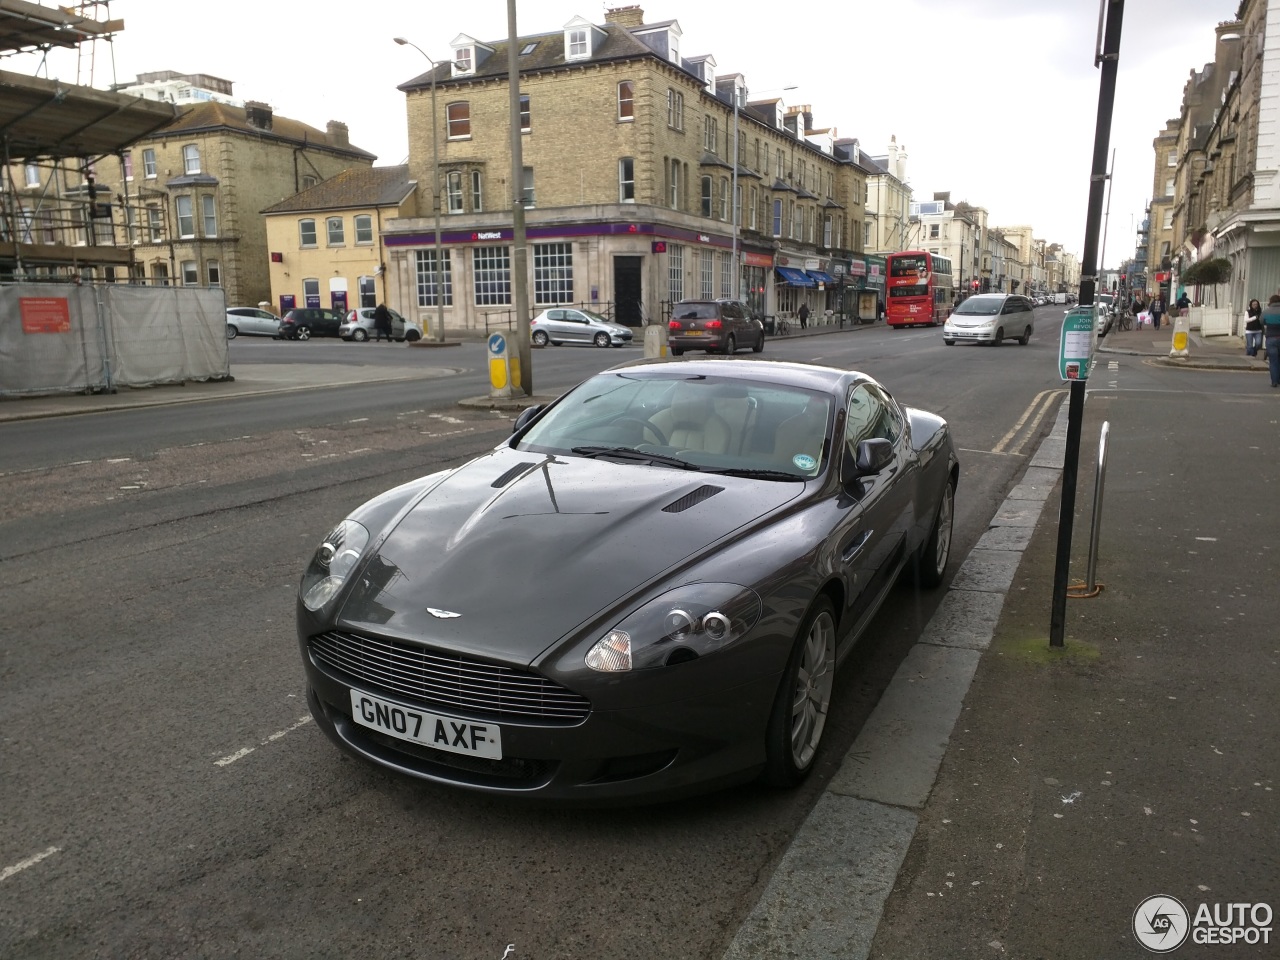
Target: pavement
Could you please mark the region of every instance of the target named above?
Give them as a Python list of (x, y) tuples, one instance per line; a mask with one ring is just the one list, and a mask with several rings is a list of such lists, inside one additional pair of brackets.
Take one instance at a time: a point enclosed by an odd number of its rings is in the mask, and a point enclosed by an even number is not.
[[(1185, 390), (1091, 390), (1085, 411), (1071, 556), (1072, 575), (1085, 570), (1099, 430), (1104, 419), (1111, 424), (1097, 594), (1068, 601), (1065, 645), (1051, 649), (1048, 636), (1066, 433), (1066, 405), (970, 555), (725, 952), (724, 959), (1113, 958), (1171, 951), (1190, 957), (1278, 956), (1272, 912), (1280, 908), (1280, 826), (1274, 789), (1280, 776), (1280, 663), (1275, 451), (1280, 448), (1280, 397), (1259, 390), (1266, 362), (1245, 357), (1242, 339), (1191, 336), (1188, 360), (1169, 359), (1172, 329), (1110, 332), (1098, 349), (1185, 371)], [(233, 381), (99, 395), (0, 400), (0, 420), (311, 388), (320, 366), (244, 364)], [(372, 377), (448, 375), (453, 369), (413, 363)], [(1235, 390), (1202, 392), (1203, 377), (1234, 372), (1241, 378)], [(791, 336), (851, 335), (871, 327), (817, 327)]]

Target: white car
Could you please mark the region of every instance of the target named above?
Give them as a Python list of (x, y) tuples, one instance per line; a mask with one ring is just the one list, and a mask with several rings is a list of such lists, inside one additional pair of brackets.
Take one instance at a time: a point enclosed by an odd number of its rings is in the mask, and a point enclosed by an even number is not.
[(971, 296), (958, 305), (944, 324), (943, 334), (945, 345), (952, 346), (958, 341), (969, 341), (999, 345), (1006, 339), (1017, 339), (1021, 345), (1029, 344), (1033, 331), (1033, 305), (1025, 295), (1002, 294), (979, 294)]
[(280, 318), (268, 311), (255, 307), (233, 307), (226, 310), (227, 338), (233, 339), (240, 335), (251, 335), (279, 337)]
[[(375, 308), (365, 308), (350, 309), (338, 332), (343, 340), (353, 340), (357, 342), (364, 342), (376, 336), (376, 327), (374, 319)], [(392, 322), (391, 335), (393, 340), (413, 342), (421, 339), (423, 335), (422, 329), (416, 322), (405, 318), (394, 310), (388, 308)]]
[(593, 344), (600, 347), (621, 346), (631, 342), (633, 338), (633, 332), (629, 327), (616, 323), (589, 311), (570, 308), (549, 308), (538, 314), (530, 323), (532, 345), (542, 347), (550, 343), (556, 345), (568, 343)]

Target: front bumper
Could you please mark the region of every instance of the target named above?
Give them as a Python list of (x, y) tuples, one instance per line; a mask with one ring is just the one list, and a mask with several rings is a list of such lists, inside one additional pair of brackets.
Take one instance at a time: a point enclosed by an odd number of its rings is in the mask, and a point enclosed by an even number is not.
[(943, 329), (944, 339), (962, 341), (987, 342), (994, 341), (996, 326), (982, 327), (959, 327), (946, 324)]

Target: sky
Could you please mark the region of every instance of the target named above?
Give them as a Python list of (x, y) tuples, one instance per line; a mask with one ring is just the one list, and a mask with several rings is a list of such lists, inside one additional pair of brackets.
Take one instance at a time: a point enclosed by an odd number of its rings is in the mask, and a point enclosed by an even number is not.
[[(743, 73), (752, 97), (781, 96), (788, 105), (809, 104), (816, 128), (834, 127), (840, 137), (857, 137), (868, 155), (884, 155), (891, 136), (907, 151), (907, 179), (916, 200), (929, 200), (939, 191), (988, 210), (991, 226), (1031, 224), (1036, 236), (1083, 255), (1101, 75), (1094, 63), (1100, 0), (810, 0), (790, 18), (778, 4), (746, 0), (730, 6), (708, 0), (516, 0), (517, 30), (522, 35), (557, 31), (576, 15), (603, 24), (605, 8), (638, 2), (648, 23), (678, 20), (684, 57), (712, 54), (719, 73)], [(378, 155), (378, 165), (401, 164), (407, 155), (405, 101), (397, 86), (423, 72), (427, 63), (416, 49), (394, 44), (393, 37), (405, 36), (433, 58), (449, 60), (451, 41), (461, 33), (486, 42), (508, 38), (507, 0), (361, 0), (348, 14), (333, 16), (339, 5), (262, 0), (222, 0), (189, 22), (172, 0), (110, 0), (110, 17), (124, 20), (125, 30), (93, 52), (52, 51), (46, 63), (31, 55), (0, 60), (0, 69), (82, 82), (104, 87), (156, 70), (210, 74), (233, 81), (235, 97), (269, 102), (277, 113), (323, 129), (330, 119), (349, 124), (351, 143)], [(1179, 111), (1184, 84), (1213, 56), (1215, 24), (1234, 18), (1241, 0), (1126, 0), (1110, 146), (1116, 152), (1101, 267), (1114, 268), (1130, 256), (1153, 188), (1153, 140)]]

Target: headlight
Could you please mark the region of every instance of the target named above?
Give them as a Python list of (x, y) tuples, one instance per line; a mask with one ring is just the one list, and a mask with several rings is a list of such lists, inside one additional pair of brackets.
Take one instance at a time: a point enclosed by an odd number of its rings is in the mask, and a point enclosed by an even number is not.
[(594, 644), (585, 657), (586, 666), (596, 671), (616, 673), (662, 666), (694, 659), (723, 648), (744, 636), (758, 621), (761, 611), (761, 600), (753, 590), (733, 583), (696, 583), (679, 587), (644, 605)]
[(369, 532), (362, 524), (346, 518), (331, 531), (317, 549), (303, 578), (300, 589), (303, 605), (311, 611), (318, 611), (337, 594), (354, 568), (369, 540)]

